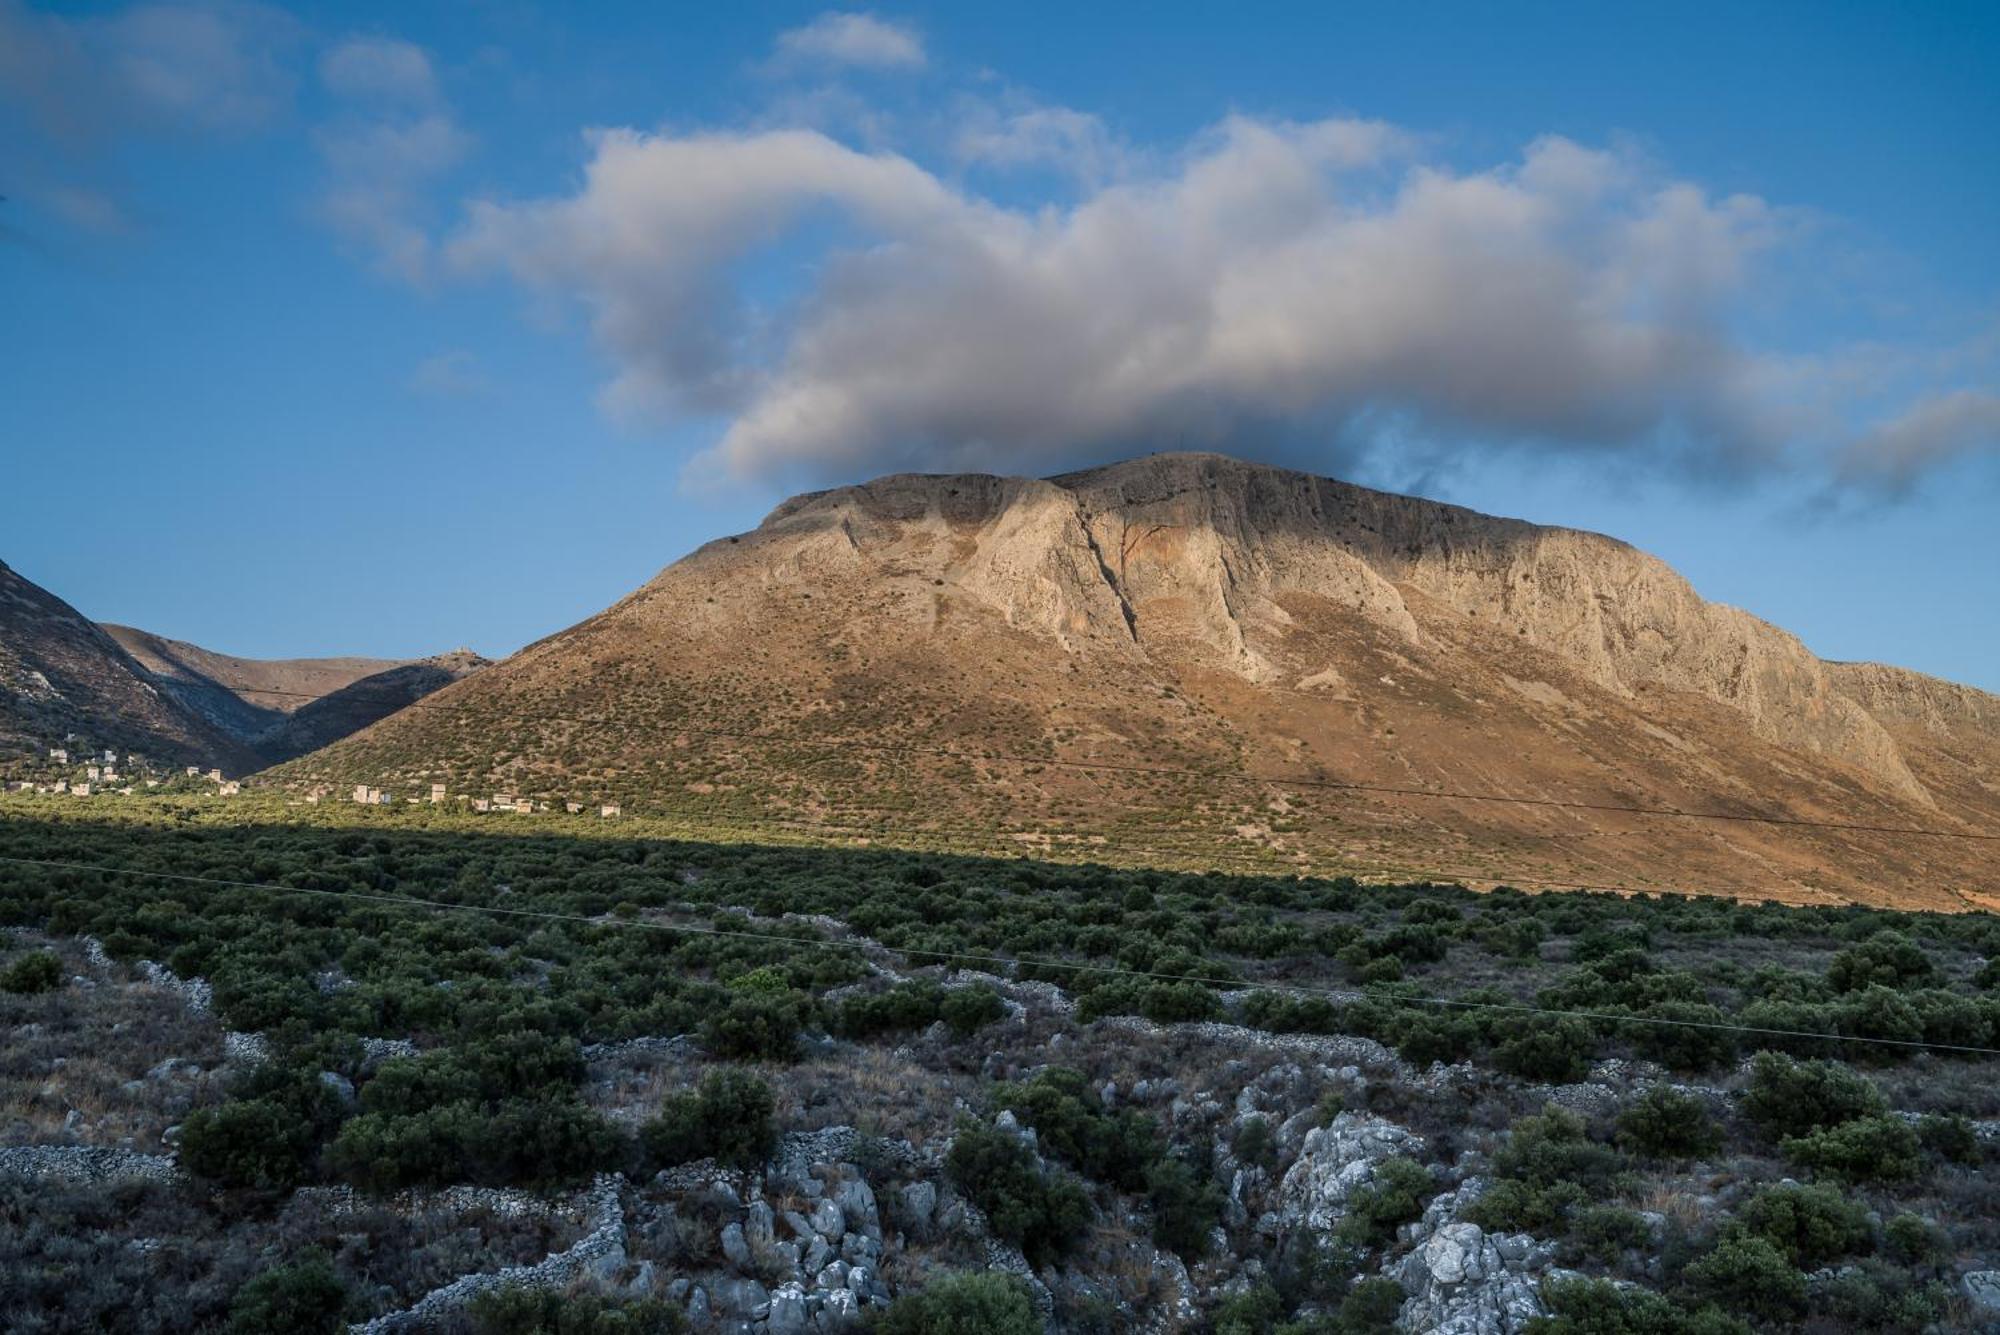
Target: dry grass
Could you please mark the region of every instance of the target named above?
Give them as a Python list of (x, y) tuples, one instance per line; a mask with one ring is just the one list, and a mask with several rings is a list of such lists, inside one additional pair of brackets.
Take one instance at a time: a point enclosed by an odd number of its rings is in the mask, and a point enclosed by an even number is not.
[(23, 942), (54, 949), (63, 961), (67, 981), (59, 990), (35, 996), (0, 995), (0, 1144), (88, 1144), (157, 1152), (166, 1148), (161, 1134), (195, 1106), (220, 1097), (221, 1030), (212, 1019), (191, 1014), (177, 995), (130, 978), (123, 969), (93, 969), (75, 941)]

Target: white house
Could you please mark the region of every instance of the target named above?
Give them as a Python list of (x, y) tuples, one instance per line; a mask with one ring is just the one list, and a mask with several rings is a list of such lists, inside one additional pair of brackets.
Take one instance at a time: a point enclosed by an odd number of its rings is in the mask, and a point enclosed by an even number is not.
[(600, 818), (615, 818), (622, 815), (620, 804), (603, 804), (600, 808)]

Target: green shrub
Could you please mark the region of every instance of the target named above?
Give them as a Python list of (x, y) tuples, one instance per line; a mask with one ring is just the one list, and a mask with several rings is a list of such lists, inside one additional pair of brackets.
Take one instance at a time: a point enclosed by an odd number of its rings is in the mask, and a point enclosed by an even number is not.
[(1606, 1280), (1577, 1277), (1546, 1280), (1540, 1291), (1549, 1315), (1534, 1318), (1526, 1325), (1524, 1335), (1748, 1335), (1749, 1328), (1710, 1304), (1686, 1311), (1653, 1291), (1622, 1286)]
[(803, 1011), (801, 1000), (793, 993), (776, 994), (752, 989), (733, 995), (720, 1009), (711, 1013), (701, 1026), (700, 1039), (708, 1054), (724, 1061), (790, 1061), (796, 1058)]
[[(1328, 1325), (1328, 1335), (1374, 1335), (1393, 1328), (1406, 1296), (1400, 1284), (1381, 1275), (1360, 1280), (1342, 1298)], [(1301, 1326), (1288, 1329), (1280, 1335), (1289, 1335), (1295, 1330), (1298, 1335), (1318, 1335), (1311, 1327)]]
[(1882, 1250), (1894, 1261), (1911, 1267), (1932, 1267), (1942, 1264), (1950, 1255), (1950, 1239), (1943, 1229), (1933, 1222), (1913, 1213), (1903, 1212), (1891, 1217), (1883, 1228)]
[(323, 1254), (311, 1252), (290, 1263), (268, 1269), (242, 1286), (231, 1299), (227, 1329), (231, 1335), (264, 1335), (279, 1331), (301, 1335), (332, 1335), (347, 1328), (344, 1318), (350, 1300), (346, 1289)]
[(1816, 1288), (1812, 1303), (1816, 1323), (1838, 1331), (1879, 1332), (1883, 1335), (1914, 1335), (1937, 1330), (1950, 1302), (1950, 1291), (1937, 1281), (1919, 1281), (1905, 1271), (1876, 1262), (1867, 1262), (1858, 1267), (1844, 1269)]
[(1801, 1136), (1854, 1119), (1878, 1115), (1887, 1107), (1884, 1098), (1872, 1082), (1841, 1064), (1827, 1059), (1800, 1061), (1775, 1053), (1761, 1052), (1753, 1059), (1749, 1082), (1742, 1108), (1746, 1117), (1772, 1140)]
[(1337, 1239), (1361, 1247), (1382, 1246), (1393, 1240), (1398, 1227), (1419, 1218), (1437, 1186), (1427, 1169), (1405, 1157), (1391, 1157), (1377, 1164), (1369, 1181), (1349, 1194), (1346, 1214), (1336, 1230)]
[(1916, 1130), (1923, 1148), (1947, 1162), (1976, 1167), (1984, 1161), (1984, 1150), (1970, 1123), (1961, 1116), (1925, 1116), (1918, 1121)]
[(1582, 1209), (1573, 1216), (1566, 1242), (1570, 1250), (1605, 1265), (1614, 1265), (1626, 1252), (1647, 1250), (1653, 1244), (1653, 1229), (1646, 1219), (1633, 1210), (1613, 1205), (1593, 1205)]
[(1838, 1258), (1866, 1252), (1873, 1243), (1867, 1208), (1830, 1185), (1787, 1183), (1764, 1188), (1742, 1205), (1730, 1228), (1772, 1243), (1796, 1267), (1810, 1271)]
[(1693, 1262), (1684, 1270), (1684, 1278), (1698, 1292), (1728, 1311), (1741, 1312), (1761, 1321), (1782, 1322), (1795, 1319), (1805, 1311), (1806, 1286), (1804, 1276), (1775, 1245), (1762, 1237), (1725, 1233), (1711, 1250)]
[(918, 1291), (898, 1298), (879, 1318), (873, 1328), (880, 1335), (1041, 1335), (1043, 1326), (1024, 1285), (1012, 1276), (988, 1272), (950, 1275), (930, 1282)]
[(1621, 1111), (1616, 1121), (1616, 1139), (1619, 1145), (1646, 1158), (1680, 1160), (1707, 1158), (1721, 1149), (1723, 1134), (1711, 1116), (1706, 1103), (1700, 1096), (1657, 1084)]
[(1519, 1119), (1493, 1161), (1495, 1179), (1489, 1188), (1466, 1212), (1466, 1218), (1491, 1231), (1545, 1233), (1561, 1232), (1572, 1212), (1606, 1193), (1625, 1166), (1623, 1157), (1613, 1148), (1591, 1140), (1580, 1116), (1552, 1105), (1542, 1114)]
[(1110, 1112), (1079, 1070), (1052, 1066), (1037, 1073), (1031, 1081), (998, 1085), (992, 1094), (995, 1105), (1012, 1111), (1018, 1119), (1034, 1128), (1041, 1150), (1064, 1160), (1086, 1175), (1131, 1192), (1143, 1188), (1147, 1167), (1166, 1153), (1152, 1119), (1134, 1110)]
[(763, 1164), (777, 1145), (778, 1133), (773, 1117), (776, 1103), (768, 1084), (748, 1072), (732, 1068), (709, 1072), (695, 1090), (676, 1093), (664, 1100), (659, 1112), (641, 1127), (639, 1136), (649, 1172), (709, 1157), (731, 1168), (750, 1169)]
[(1937, 977), (1936, 967), (1920, 948), (1897, 931), (1885, 931), (1836, 954), (1827, 969), (1827, 981), (1837, 991), (1852, 992), (1876, 985), (1891, 988), (1904, 988), (1928, 984)]
[(1881, 1114), (1849, 1121), (1781, 1141), (1781, 1150), (1791, 1163), (1850, 1182), (1907, 1182), (1915, 1180), (1923, 1170), (1922, 1149), (1915, 1130), (1898, 1118)]
[(63, 971), (60, 960), (53, 952), (42, 950), (23, 955), (10, 963), (0, 974), (0, 991), (20, 995), (31, 995), (53, 991), (63, 984)]
[(1000, 994), (991, 987), (981, 985), (948, 990), (939, 1005), (939, 1016), (955, 1036), (962, 1039), (969, 1037), (978, 1030), (1003, 1018), (1008, 1013)]
[(1226, 1298), (1214, 1308), (1211, 1319), (1213, 1335), (1270, 1335), (1285, 1316), (1285, 1305), (1278, 1291), (1268, 1283), (1261, 1283)]
[(1277, 1155), (1276, 1139), (1269, 1120), (1259, 1114), (1248, 1118), (1237, 1128), (1232, 1147), (1235, 1156), (1242, 1162), (1269, 1169), (1275, 1166)]
[(1704, 1071), (1734, 1060), (1737, 1048), (1736, 1034), (1728, 1028), (1730, 1017), (1713, 1004), (1683, 1000), (1661, 1000), (1644, 1007), (1640, 1017), (1626, 1026), (1638, 1055), (1678, 1071)]
[(385, 1192), (420, 1185), (444, 1186), (456, 1184), (557, 1186), (571, 1183), (618, 1164), (625, 1157), (627, 1141), (604, 1117), (568, 1098), (517, 1098), (490, 1105), (459, 1101), (413, 1114), (364, 1113), (346, 1122), (324, 1154), (328, 1172), (368, 1191)]
[(1211, 1234), (1220, 1217), (1225, 1199), (1218, 1185), (1183, 1158), (1168, 1155), (1149, 1164), (1144, 1173), (1146, 1192), (1152, 1216), (1152, 1237), (1157, 1244), (1190, 1260), (1206, 1254), (1212, 1242)]
[(1503, 1019), (1496, 1027), (1495, 1064), (1501, 1069), (1526, 1080), (1550, 1083), (1570, 1083), (1586, 1078), (1598, 1041), (1590, 1024), (1578, 1018), (1525, 1015)]
[(571, 1293), (522, 1285), (509, 1285), (481, 1293), (467, 1305), (466, 1316), (473, 1335), (676, 1335), (688, 1327), (681, 1311), (655, 1298), (619, 1303), (589, 1292)]
[(945, 1164), (953, 1181), (984, 1211), (995, 1234), (1020, 1247), (1038, 1265), (1059, 1257), (1079, 1235), (1091, 1216), (1090, 1204), (1077, 1180), (1061, 1172), (1042, 1169), (1033, 1150), (1015, 1135), (999, 1129), (965, 1123), (955, 1136)]
[(311, 1177), (319, 1150), (347, 1112), (336, 1094), (312, 1072), (266, 1065), (235, 1084), (230, 1099), (218, 1105), (194, 1110), (183, 1123), (178, 1147), (182, 1165), (194, 1176), (228, 1187), (273, 1190), (295, 1186)]

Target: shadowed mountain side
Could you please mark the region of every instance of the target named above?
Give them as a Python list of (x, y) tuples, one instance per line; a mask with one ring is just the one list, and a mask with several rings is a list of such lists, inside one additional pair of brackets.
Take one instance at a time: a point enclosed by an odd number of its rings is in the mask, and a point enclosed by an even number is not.
[(140, 752), (159, 762), (216, 765), (238, 775), (261, 767), (259, 759), (210, 720), (161, 689), (142, 666), (114, 638), (69, 605), (0, 562), (0, 743), (17, 753), (38, 751), (74, 735), (87, 744)]
[(247, 742), (273, 730), (311, 698), (329, 694), (370, 675), (398, 666), (397, 661), (356, 657), (261, 660), (218, 653), (187, 642), (168, 639), (140, 629), (105, 623), (102, 628), (141, 664), (163, 690), (240, 741)]
[[(791, 499), (753, 532), (706, 545), (615, 606), (410, 710), (276, 773), (285, 782), (364, 780), (631, 802), (734, 822), (765, 821), (888, 840), (904, 829), (998, 831), (1022, 848), (1123, 843), (1182, 866), (1223, 855), (1324, 870), (1410, 866), (1469, 877), (1705, 888), (1754, 897), (1845, 898), (1957, 907), (1993, 890), (1991, 843), (1540, 806), (1558, 801), (1962, 832), (2000, 827), (2000, 794), (1968, 778), (1949, 738), (1870, 711), (1869, 694), (1776, 627), (1701, 598), (1667, 566), (1622, 543), (1209, 455), (1161, 455), (1052, 479), (904, 475)], [(1527, 799), (1504, 803), (1231, 781), (1243, 774)], [(1949, 720), (1990, 719), (1990, 696), (1943, 693), (1935, 706)], [(1006, 754), (1006, 762), (939, 755), (938, 751)]]

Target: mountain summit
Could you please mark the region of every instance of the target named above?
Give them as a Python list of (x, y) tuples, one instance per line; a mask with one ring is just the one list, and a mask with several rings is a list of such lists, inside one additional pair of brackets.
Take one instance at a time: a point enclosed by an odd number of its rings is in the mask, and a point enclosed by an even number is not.
[[(1991, 887), (1990, 863), (1970, 841), (1819, 828), (1820, 823), (1968, 832), (2000, 825), (2000, 700), (1892, 667), (1824, 663), (1789, 634), (1745, 612), (1705, 601), (1667, 565), (1621, 542), (1208, 454), (1162, 454), (1047, 479), (903, 474), (787, 500), (753, 532), (707, 544), (613, 607), (442, 693), (449, 710), (410, 710), (281, 771), (291, 776), (500, 786), (555, 797), (638, 799), (707, 820), (1035, 847), (1072, 843), (1138, 858), (1429, 871), (1491, 880), (1717, 889), (1739, 894), (1953, 903)], [(1623, 806), (1816, 823), (1801, 826), (1628, 813)]]

